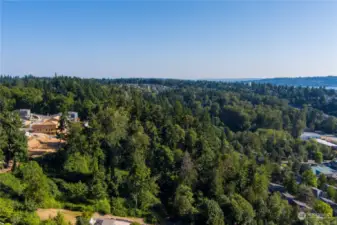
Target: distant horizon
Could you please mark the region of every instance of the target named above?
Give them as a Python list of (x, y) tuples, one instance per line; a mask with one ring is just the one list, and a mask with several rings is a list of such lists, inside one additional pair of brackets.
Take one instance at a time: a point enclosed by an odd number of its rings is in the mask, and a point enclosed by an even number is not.
[(337, 74), (337, 2), (288, 1), (284, 2), (274, 1), (268, 2), (236, 1), (126, 1), (3, 1), (0, 5), (1, 21), (1, 37), (0, 74), (33, 74), (37, 76), (46, 76), (55, 72), (71, 76), (84, 77), (107, 77), (111, 78), (148, 77), (156, 77), (178, 79), (242, 79), (260, 77), (267, 78), (278, 77), (314, 76), (318, 74)]
[(181, 78), (161, 77), (138, 77), (140, 76), (120, 77), (116, 76), (116, 77), (107, 76), (103, 77), (88, 77), (74, 76), (65, 74), (61, 74), (55, 73), (53, 75), (49, 75), (37, 76), (33, 74), (18, 75), (4, 74), (0, 74), (0, 76), (20, 77), (31, 76), (39, 78), (51, 78), (55, 76), (55, 75), (56, 74), (56, 76), (73, 77), (84, 79), (166, 79), (187, 80), (204, 80), (213, 81), (234, 80), (242, 81), (247, 80), (254, 80), (275, 79), (286, 79), (305, 78), (320, 78), (333, 77), (337, 77), (337, 75), (328, 75), (304, 76), (300, 76), (286, 77), (288, 76), (280, 77), (245, 77), (239, 78), (229, 77), (211, 78), (213, 77), (207, 78)]

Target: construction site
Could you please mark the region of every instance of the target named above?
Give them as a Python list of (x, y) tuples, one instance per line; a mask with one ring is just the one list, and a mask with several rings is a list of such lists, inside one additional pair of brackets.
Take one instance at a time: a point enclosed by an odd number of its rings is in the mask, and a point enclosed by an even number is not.
[[(29, 109), (22, 109), (18, 110), (22, 123), (22, 130), (27, 138), (28, 156), (29, 158), (33, 158), (40, 157), (46, 154), (56, 152), (60, 148), (61, 148), (65, 141), (57, 137), (57, 133), (61, 131), (59, 131), (60, 120), (62, 115), (61, 113), (52, 115), (44, 115), (32, 113)], [(79, 121), (77, 112), (68, 112), (67, 119), (70, 122), (77, 122)], [(13, 166), (13, 162), (9, 162), (6, 168), (0, 170), (0, 173), (5, 173), (11, 171)], [(66, 130), (62, 131), (66, 133)]]

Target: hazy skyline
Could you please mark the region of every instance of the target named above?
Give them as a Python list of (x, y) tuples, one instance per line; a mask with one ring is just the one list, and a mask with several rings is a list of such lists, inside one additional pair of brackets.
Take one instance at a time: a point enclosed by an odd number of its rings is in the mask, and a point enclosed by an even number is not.
[(191, 1), (122, 1), (3, 1), (1, 9), (2, 19), (1, 34), (1, 74), (16, 75), (32, 74), (38, 76), (51, 76), (55, 73), (72, 76), (89, 77), (148, 77), (193, 79), (208, 78), (216, 79), (223, 78), (245, 78), (337, 75), (337, 1), (316, 2), (302, 1), (267, 2), (263, 1), (244, 1), (240, 2), (228, 1), (195, 2)]

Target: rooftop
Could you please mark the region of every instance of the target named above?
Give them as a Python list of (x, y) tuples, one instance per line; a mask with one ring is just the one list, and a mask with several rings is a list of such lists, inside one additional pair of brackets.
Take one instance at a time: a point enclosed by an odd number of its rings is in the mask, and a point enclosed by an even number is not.
[(293, 200), (293, 202), (297, 205), (301, 207), (306, 208), (311, 210), (313, 208), (309, 207), (306, 203), (296, 200)]
[(282, 194), (284, 197), (293, 199), (296, 197), (292, 195), (286, 192), (287, 193), (282, 193)]
[(318, 143), (331, 147), (337, 147), (337, 145), (321, 139), (315, 139)]
[(320, 199), (324, 202), (330, 205), (337, 205), (335, 202), (327, 198), (321, 197)]
[(279, 187), (285, 187), (282, 185), (270, 182), (270, 184), (269, 182), (270, 186)]
[(318, 166), (312, 166), (311, 168), (314, 174), (318, 175), (322, 173), (323, 174), (327, 175), (332, 174), (337, 172), (337, 171), (334, 170), (329, 167), (322, 165)]
[(320, 138), (321, 135), (317, 133), (311, 132), (303, 132), (300, 137), (302, 140), (306, 140), (312, 138)]

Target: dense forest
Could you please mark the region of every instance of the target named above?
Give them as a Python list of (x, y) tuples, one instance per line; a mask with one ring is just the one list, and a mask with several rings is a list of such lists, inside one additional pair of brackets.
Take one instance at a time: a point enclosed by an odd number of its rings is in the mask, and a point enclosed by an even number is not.
[[(317, 162), (334, 159), (336, 153), (330, 148), (313, 141), (303, 141), (298, 138), (304, 129), (319, 130), (329, 133), (337, 133), (337, 119), (332, 115), (337, 115), (336, 94), (332, 89), (278, 86), (266, 84), (225, 83), (221, 82), (154, 79), (84, 79), (67, 77), (39, 78), (28, 76), (22, 78), (2, 76), (0, 80), (0, 160), (3, 166), (13, 161), (14, 165), (10, 173), (0, 174), (0, 221), (9, 224), (37, 224), (60, 225), (65, 223), (61, 214), (56, 218), (41, 222), (35, 213), (36, 208), (64, 208), (84, 212), (84, 216), (78, 219), (77, 224), (88, 224), (88, 213), (93, 212), (110, 213), (114, 215), (141, 217), (151, 224), (179, 224), (244, 225), (337, 224), (330, 207), (313, 198), (310, 187), (325, 187), (326, 183), (334, 184), (323, 176), (316, 178), (308, 167), (300, 163), (311, 159)], [(21, 123), (15, 109), (31, 109), (34, 113), (49, 114), (71, 111), (78, 111), (81, 121), (88, 121), (88, 126), (64, 120), (60, 129), (67, 128), (67, 134), (61, 135), (66, 144), (57, 152), (34, 159), (28, 159), (26, 136), (20, 131)], [(279, 193), (269, 193), (268, 188), (270, 181), (285, 185), (288, 191), (314, 208), (319, 213), (325, 215), (324, 220), (309, 216), (302, 222), (297, 217), (299, 209), (288, 204)], [(296, 181), (297, 176), (304, 180), (300, 185)]]

